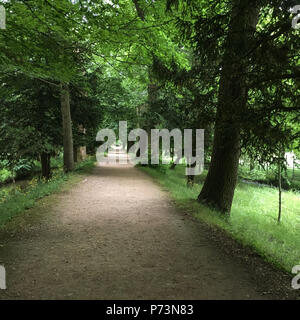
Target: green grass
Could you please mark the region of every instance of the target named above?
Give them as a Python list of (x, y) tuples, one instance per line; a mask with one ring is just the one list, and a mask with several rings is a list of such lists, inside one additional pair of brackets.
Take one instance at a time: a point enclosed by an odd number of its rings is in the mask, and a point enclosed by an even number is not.
[(232, 237), (244, 245), (254, 248), (260, 255), (280, 268), (290, 272), (294, 265), (300, 264), (300, 195), (289, 191), (283, 193), (283, 204), (282, 221), (279, 225), (277, 224), (278, 204), (278, 192), (276, 188), (257, 186), (239, 182), (236, 190), (230, 219), (226, 220), (219, 212), (210, 209), (205, 206), (200, 204), (195, 200), (201, 189), (205, 174), (197, 178), (198, 183), (192, 188), (187, 188), (185, 175), (183, 166), (177, 166), (175, 170), (161, 170), (145, 167), (140, 168), (149, 174), (157, 180), (172, 196), (181, 209), (190, 213), (205, 223), (216, 226), (224, 230)]
[[(242, 179), (256, 181), (267, 184), (275, 186), (279, 185), (278, 184), (278, 177), (277, 179), (276, 174), (277, 166), (272, 166), (268, 171), (261, 169), (263, 168), (257, 167), (251, 171), (248, 165), (241, 165), (239, 168), (239, 177)], [(288, 169), (283, 171), (282, 180), (282, 184), (283, 188), (289, 190), (300, 191), (300, 169), (295, 168), (293, 175), (293, 169), (287, 168)]]
[(90, 158), (87, 160), (78, 164), (77, 165), (75, 171), (71, 173), (65, 174), (61, 168), (54, 171), (52, 178), (48, 182), (42, 181), (37, 178), (32, 179), (24, 189), (17, 185), (19, 184), (6, 186), (0, 189), (0, 226), (4, 224), (15, 216), (21, 213), (25, 210), (34, 207), (37, 201), (42, 198), (56, 192), (59, 192), (66, 183), (75, 183), (80, 180), (80, 175), (87, 173), (94, 166), (95, 158)]

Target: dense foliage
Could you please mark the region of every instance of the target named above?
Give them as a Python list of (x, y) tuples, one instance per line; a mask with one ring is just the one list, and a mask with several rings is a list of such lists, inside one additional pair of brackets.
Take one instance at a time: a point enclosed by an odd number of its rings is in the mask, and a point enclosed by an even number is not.
[(7, 14), (6, 29), (0, 30), (0, 112), (1, 118), (0, 157), (2, 169), (11, 171), (14, 177), (18, 165), (25, 162), (30, 170), (32, 161), (40, 160), (42, 164), (42, 174), (47, 180), (51, 175), (51, 159), (63, 149), (65, 172), (74, 169), (74, 156), (78, 147), (86, 146), (89, 153), (93, 154), (97, 145), (95, 139), (98, 130), (103, 127), (117, 129), (119, 120), (128, 120), (129, 128), (142, 127), (148, 131), (152, 128), (205, 128), (205, 162), (210, 165), (207, 177), (198, 200), (225, 212), (230, 212), (238, 175), (239, 163), (249, 161), (251, 169), (255, 165), (275, 168), (275, 179), (281, 178), (282, 169), (286, 166), (284, 155), (288, 150), (299, 156), (300, 54), (299, 29), (292, 28), (292, 15), (290, 9), (295, 5), (296, 1), (264, 0), (225, 0), (214, 2), (206, 0), (154, 0), (79, 0), (11, 0), (0, 2), (5, 7)]

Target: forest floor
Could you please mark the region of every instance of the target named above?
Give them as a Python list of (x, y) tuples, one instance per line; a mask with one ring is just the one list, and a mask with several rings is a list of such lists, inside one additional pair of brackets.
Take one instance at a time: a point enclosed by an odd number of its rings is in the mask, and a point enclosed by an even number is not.
[(92, 173), (82, 178), (81, 182), (58, 194), (51, 195), (39, 201), (38, 205), (11, 220), (0, 233), (0, 263), (6, 267), (7, 277), (7, 290), (0, 290), (0, 299), (205, 299), (295, 299), (295, 293), (290, 287), (292, 275), (277, 270), (247, 248), (242, 247), (220, 231), (212, 228), (194, 219), (188, 214), (179, 210), (164, 191), (149, 177), (138, 169), (128, 165), (110, 165), (96, 166)]

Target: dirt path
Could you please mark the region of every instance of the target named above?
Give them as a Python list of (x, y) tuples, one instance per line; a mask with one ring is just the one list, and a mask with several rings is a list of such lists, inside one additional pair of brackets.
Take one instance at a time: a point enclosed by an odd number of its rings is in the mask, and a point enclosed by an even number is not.
[(0, 264), (4, 264), (7, 270), (7, 290), (0, 290), (0, 298), (5, 299), (166, 299), (269, 299), (275, 297), (271, 294), (263, 294), (262, 280), (256, 278), (248, 264), (226, 252), (223, 247), (211, 240), (210, 232), (207, 228), (176, 209), (165, 192), (148, 177), (137, 169), (129, 166), (110, 165), (95, 168), (93, 174), (87, 177), (69, 191), (50, 197), (33, 210), (33, 215), (36, 210), (42, 211), (42, 216), (38, 221), (26, 222), (18, 233), (7, 232), (0, 237)]

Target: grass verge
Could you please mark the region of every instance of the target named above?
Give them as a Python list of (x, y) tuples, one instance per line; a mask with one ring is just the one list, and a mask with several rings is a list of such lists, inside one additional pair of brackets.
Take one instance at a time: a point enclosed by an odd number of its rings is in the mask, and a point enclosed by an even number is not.
[(22, 212), (35, 206), (36, 202), (40, 199), (53, 193), (61, 191), (66, 184), (71, 185), (80, 181), (82, 174), (86, 174), (94, 167), (95, 159), (91, 157), (86, 160), (76, 165), (76, 169), (72, 172), (68, 174), (64, 173), (62, 167), (54, 171), (51, 179), (47, 182), (35, 178), (31, 180), (25, 189), (21, 189), (20, 187), (11, 185), (0, 189), (0, 226), (2, 226), (14, 217)]
[(165, 167), (164, 170), (146, 167), (140, 167), (140, 169), (147, 173), (160, 183), (170, 194), (180, 208), (208, 224), (215, 226), (224, 230), (233, 238), (244, 245), (252, 248), (267, 260), (281, 269), (291, 272), (292, 266), (300, 264), (300, 195), (289, 191), (283, 193), (283, 211), (282, 221), (279, 225), (277, 224), (278, 200), (278, 192), (276, 188), (256, 185), (250, 185), (239, 181), (235, 194), (231, 215), (229, 220), (225, 220), (221, 214), (202, 205), (195, 200), (201, 189), (205, 174), (201, 176), (197, 179), (198, 183), (192, 188), (186, 188), (185, 167), (178, 165), (175, 170), (171, 170)]

